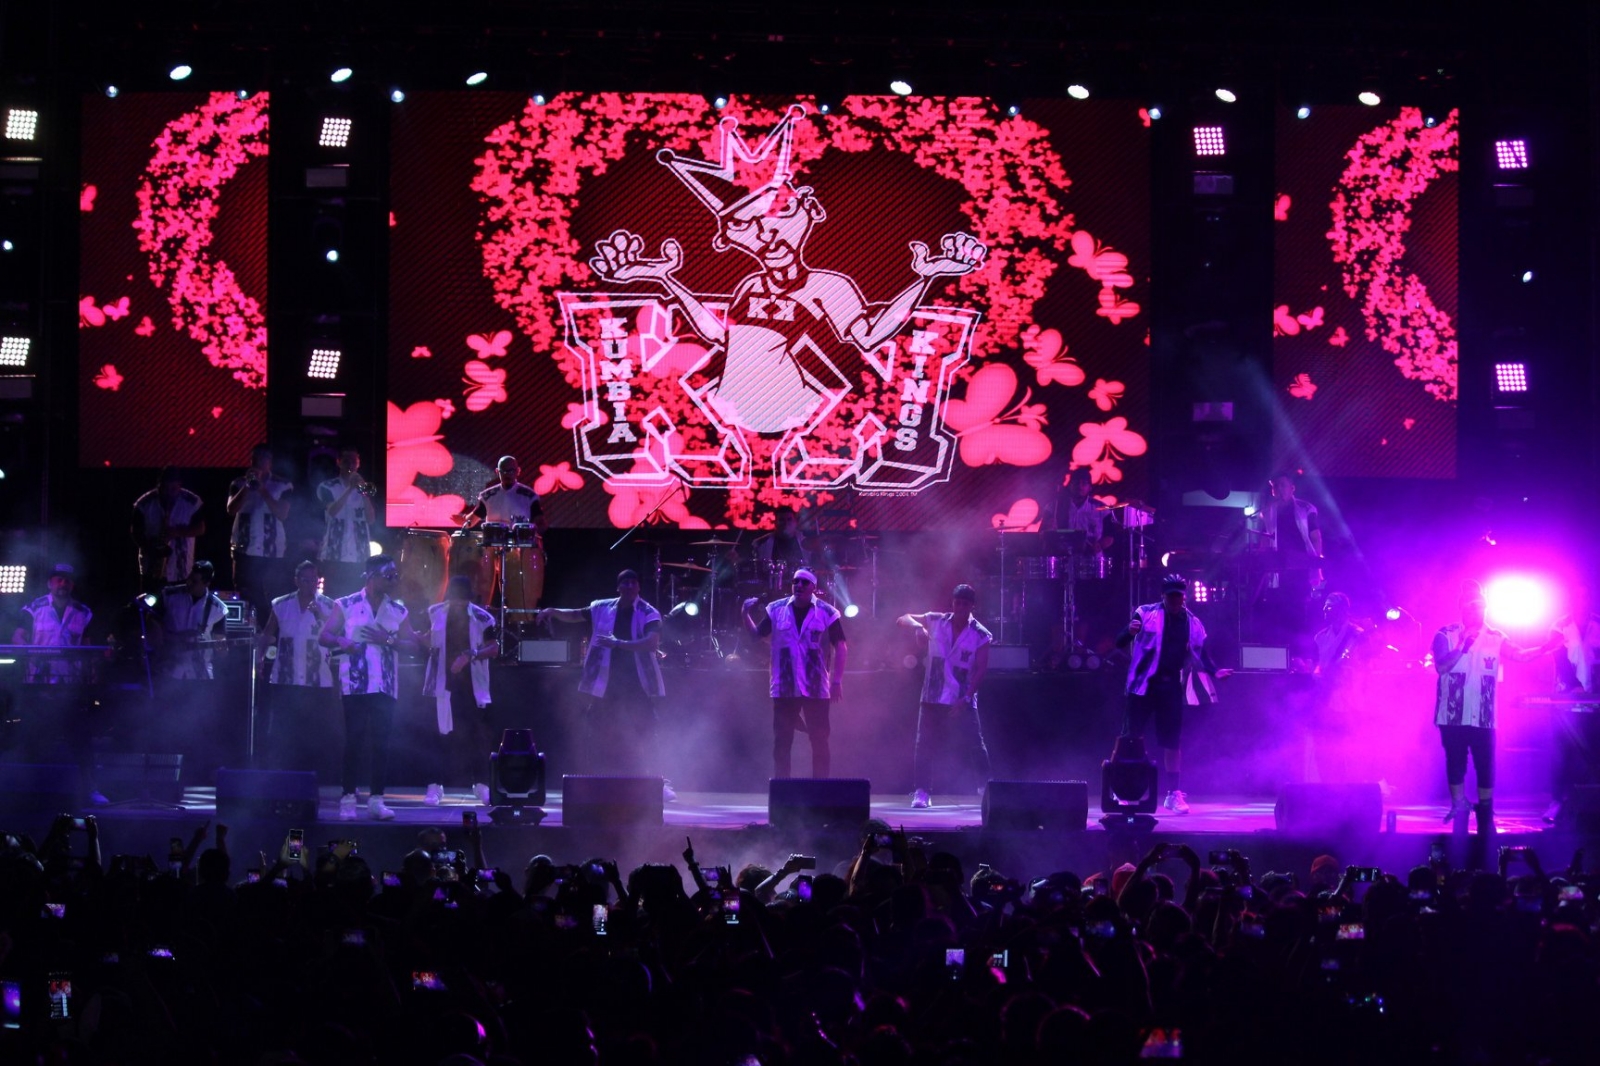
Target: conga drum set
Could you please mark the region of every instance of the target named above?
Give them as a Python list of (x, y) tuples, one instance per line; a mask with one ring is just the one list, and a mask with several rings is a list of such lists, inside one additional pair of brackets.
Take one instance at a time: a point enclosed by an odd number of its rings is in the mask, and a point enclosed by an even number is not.
[(473, 601), (497, 614), (501, 633), (508, 632), (508, 623), (520, 622), (536, 613), (545, 581), (545, 557), (537, 527), (532, 524), (484, 523), (474, 529), (409, 528), (401, 548), (403, 598), (428, 605), (443, 601), (450, 576), (466, 576), (472, 583)]

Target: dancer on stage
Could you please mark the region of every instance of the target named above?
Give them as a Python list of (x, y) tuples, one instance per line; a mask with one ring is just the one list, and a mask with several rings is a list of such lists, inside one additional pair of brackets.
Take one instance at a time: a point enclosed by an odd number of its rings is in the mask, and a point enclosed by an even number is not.
[(829, 743), (831, 703), (842, 698), (842, 682), (848, 651), (840, 610), (815, 597), (817, 578), (811, 570), (801, 567), (792, 577), (793, 595), (762, 605), (756, 596), (743, 601), (743, 615), (751, 633), (760, 638), (771, 638), (770, 694), (773, 700), (774, 744), (774, 778), (790, 778), (792, 743), (797, 727), (806, 731), (811, 745), (813, 778), (827, 778), (832, 765)]
[(989, 648), (994, 635), (972, 615), (978, 594), (971, 584), (960, 584), (952, 591), (950, 613), (902, 614), (896, 621), (899, 626), (915, 628), (927, 647), (925, 677), (920, 700), (913, 764), (914, 789), (911, 806), (918, 809), (932, 807), (929, 785), (938, 779), (937, 770), (959, 753), (972, 761), (977, 771), (980, 789), (990, 778), (990, 762), (983, 736), (978, 706), (978, 693), (988, 667)]
[[(1464, 582), (1460, 602), (1462, 621), (1441, 627), (1433, 639), (1432, 656), (1438, 679), (1435, 718), (1446, 755), (1446, 773), (1451, 805), (1443, 820), (1465, 831), (1468, 813), (1476, 813), (1478, 833), (1492, 833), (1497, 684), (1503, 677), (1503, 661), (1526, 662), (1562, 647), (1560, 635), (1555, 633), (1541, 646), (1529, 649), (1513, 644), (1504, 633), (1486, 624), (1486, 602), (1477, 581)], [(1469, 752), (1476, 775), (1476, 802), (1469, 805), (1465, 798), (1465, 777)]]
[(423, 803), (435, 807), (441, 802), (446, 784), (468, 785), (478, 804), (489, 805), (488, 768), (492, 739), (488, 721), (490, 694), (490, 662), (500, 653), (494, 615), (471, 601), (473, 592), (471, 578), (457, 574), (449, 579), (446, 601), (428, 607), (429, 629), (425, 644), (430, 650), (423, 686), (424, 693), (435, 697), (440, 741), (435, 782), (428, 785)]
[(1162, 581), (1163, 601), (1138, 607), (1128, 625), (1116, 641), (1118, 648), (1132, 646), (1126, 689), (1128, 715), (1123, 735), (1142, 737), (1146, 724), (1154, 716), (1158, 743), (1162, 749), (1167, 791), (1162, 806), (1180, 816), (1190, 810), (1181, 782), (1181, 733), (1184, 706), (1216, 700), (1211, 678), (1221, 679), (1231, 675), (1232, 669), (1216, 669), (1207, 653), (1205, 627), (1186, 607), (1187, 582), (1181, 576), (1170, 575)]

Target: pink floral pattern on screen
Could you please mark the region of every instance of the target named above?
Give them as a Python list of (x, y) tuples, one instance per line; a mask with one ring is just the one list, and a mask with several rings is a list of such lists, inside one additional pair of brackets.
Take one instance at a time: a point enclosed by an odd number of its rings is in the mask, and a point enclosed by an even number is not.
[(212, 253), (213, 227), (224, 187), (250, 159), (267, 155), (268, 93), (258, 93), (242, 100), (234, 93), (216, 92), (204, 104), (169, 123), (157, 137), (137, 194), (138, 214), (133, 224), (142, 251), (148, 256), (150, 281), (159, 289), (167, 290), (174, 325), (198, 342), (210, 364), (231, 371), (234, 378), (248, 388), (265, 388), (267, 376), (267, 335), (264, 311), (257, 299), (244, 292), (232, 270)]
[(1458, 112), (1453, 110), (1433, 128), (1426, 126), (1421, 109), (1403, 107), (1395, 119), (1361, 136), (1347, 154), (1348, 163), (1331, 204), (1332, 226), (1327, 234), (1335, 261), (1342, 266), (1345, 293), (1361, 302), (1369, 339), (1379, 343), (1407, 379), (1419, 381), (1438, 401), (1453, 402), (1458, 395), (1457, 333), (1448, 313), (1434, 304), (1419, 276), (1402, 268), (1413, 205), (1441, 175), (1458, 171)]

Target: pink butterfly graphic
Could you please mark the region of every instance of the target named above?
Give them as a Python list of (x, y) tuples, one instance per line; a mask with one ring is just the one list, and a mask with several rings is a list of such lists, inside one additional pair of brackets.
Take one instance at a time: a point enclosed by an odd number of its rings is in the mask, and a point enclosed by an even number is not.
[(543, 497), (561, 489), (577, 490), (583, 488), (584, 480), (581, 474), (572, 471), (569, 462), (564, 461), (553, 465), (540, 464), (540, 473), (533, 483), (534, 491)]
[(434, 400), (435, 405), (440, 409), (442, 419), (448, 419), (454, 415), (455, 411), (455, 406), (452, 400), (448, 398), (443, 398)]
[(1151, 128), (1152, 124), (1152, 119), (1148, 109), (1142, 107), (1138, 109), (1138, 115), (1144, 128)]
[(1274, 219), (1281, 222), (1288, 220), (1289, 213), (1291, 206), (1291, 197), (1287, 194), (1280, 194), (1276, 199), (1274, 205)]
[(480, 360), (506, 356), (513, 334), (508, 330), (501, 330), (491, 335), (486, 333), (467, 336), (466, 342), (475, 352)]
[(418, 345), (413, 348), (410, 354), (413, 359), (431, 358), (433, 354), (428, 346)]
[(105, 325), (106, 317), (93, 296), (86, 296), (81, 298), (79, 304), (80, 328), (87, 326), (92, 327), (97, 327)]
[(134, 332), (138, 335), (144, 337), (149, 337), (154, 335), (156, 328), (152, 320), (149, 316), (143, 316), (140, 322), (135, 328)]
[(1417, 422), (1414, 418), (1405, 418), (1403, 421), (1403, 427), (1407, 430), (1411, 430)]
[(591, 401), (584, 404), (576, 403), (568, 403), (566, 414), (562, 417), (561, 424), (565, 429), (573, 429), (580, 425), (592, 423), (604, 425), (609, 417), (595, 402)]
[(1103, 287), (1099, 295), (1100, 306), (1095, 314), (1109, 319), (1113, 325), (1119, 324), (1124, 319), (1138, 315), (1141, 309), (1138, 303), (1120, 299), (1111, 287)]
[(1287, 390), (1291, 396), (1307, 400), (1312, 400), (1318, 388), (1312, 381), (1309, 373), (1300, 373), (1291, 382)]
[(1081, 438), (1072, 450), (1073, 467), (1086, 466), (1090, 469), (1092, 482), (1103, 483), (1120, 480), (1122, 475), (1116, 464), (1118, 460), (1144, 454), (1149, 446), (1143, 436), (1128, 428), (1128, 419), (1119, 416), (1102, 423), (1083, 423), (1078, 426)]
[(1103, 379), (1097, 379), (1094, 387), (1089, 390), (1088, 395), (1100, 410), (1109, 412), (1123, 395), (1125, 391), (1125, 384), (1119, 381), (1107, 381)]
[(391, 209), (388, 216), (388, 224), (390, 228), (395, 228), (397, 225), (396, 218), (394, 213)]
[(1296, 321), (1307, 330), (1318, 328), (1323, 325), (1324, 315), (1323, 307), (1318, 305), (1309, 312), (1296, 315)]
[(80, 211), (85, 213), (93, 211), (97, 194), (97, 187), (91, 184), (85, 184), (82, 188), (80, 194)]
[(947, 400), (945, 407), (945, 421), (960, 437), (960, 457), (969, 467), (1001, 463), (1020, 466), (1031, 466), (1044, 462), (1052, 452), (1051, 441), (1039, 428), (1046, 423), (1044, 405), (1027, 405), (1031, 391), (1025, 393), (1022, 400), (1012, 406), (1012, 397), (1018, 386), (1017, 375), (1012, 368), (1003, 364), (988, 364), (979, 369), (967, 383), (965, 398)]
[(491, 369), (487, 363), (480, 360), (468, 361), (465, 368), (466, 376), (463, 380), (466, 385), (466, 406), (469, 411), (480, 412), (489, 408), (493, 403), (506, 401), (508, 395), (504, 385), (507, 372), (503, 369)]
[(214, 406), (211, 410), (212, 417), (215, 419), (220, 419), (224, 409), (220, 406)]
[(1111, 288), (1127, 288), (1133, 284), (1133, 277), (1127, 272), (1128, 260), (1126, 255), (1113, 251), (1109, 246), (1101, 244), (1086, 230), (1077, 230), (1071, 238), (1073, 253), (1068, 259), (1069, 265), (1082, 269), (1092, 278)]
[(1328, 343), (1332, 346), (1342, 347), (1348, 344), (1349, 337), (1343, 326), (1338, 326), (1330, 336)]
[(112, 364), (105, 364), (93, 379), (96, 386), (102, 389), (113, 391), (118, 391), (124, 380), (124, 376), (120, 374)]
[(109, 320), (119, 320), (129, 315), (129, 299), (126, 295), (114, 303), (102, 306), (101, 310)]
[(432, 477), (443, 476), (454, 467), (454, 458), (448, 449), (439, 442), (443, 439), (439, 432), (443, 416), (440, 408), (430, 401), (421, 401), (403, 409), (391, 402), (387, 404), (387, 478), (392, 497), (394, 487), (411, 485), (419, 474)]
[(1037, 501), (1030, 497), (1023, 497), (1012, 504), (1006, 514), (993, 514), (991, 520), (991, 526), (996, 529), (1024, 531), (1036, 531), (1040, 526), (1039, 517), (1040, 508)]
[(1287, 304), (1275, 306), (1273, 313), (1273, 336), (1280, 336), (1286, 335), (1291, 336), (1297, 335), (1301, 329), (1300, 323), (1290, 312)]
[(1066, 347), (1059, 332), (1055, 329), (1039, 330), (1037, 326), (1031, 326), (1023, 333), (1024, 361), (1035, 370), (1038, 384), (1043, 387), (1053, 382), (1068, 386), (1077, 386), (1085, 381), (1085, 373), (1075, 361), (1065, 355)]

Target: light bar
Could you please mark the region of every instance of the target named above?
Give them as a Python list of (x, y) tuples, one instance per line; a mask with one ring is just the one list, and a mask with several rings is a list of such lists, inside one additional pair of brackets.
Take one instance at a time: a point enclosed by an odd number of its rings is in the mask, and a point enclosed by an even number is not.
[(27, 567), (23, 565), (0, 565), (0, 594), (20, 594), (25, 592), (27, 588)]
[(5, 130), (5, 139), (19, 141), (33, 141), (36, 136), (39, 114), (36, 110), (11, 108), (7, 112)]
[(1524, 139), (1503, 139), (1495, 141), (1495, 153), (1498, 170), (1523, 170), (1529, 167), (1527, 143)]
[(1193, 131), (1195, 151), (1196, 156), (1222, 156), (1226, 154), (1226, 147), (1224, 130), (1223, 126), (1194, 126)]
[(318, 143), (320, 147), (329, 147), (342, 148), (347, 146), (352, 127), (352, 120), (347, 118), (331, 117), (323, 117)]
[(1496, 363), (1495, 368), (1495, 378), (1497, 391), (1501, 393), (1520, 393), (1530, 391), (1526, 364), (1521, 362), (1511, 363)]
[(307, 377), (315, 379), (334, 379), (337, 375), (343, 352), (337, 349), (328, 349), (318, 348), (312, 350), (310, 362), (307, 371)]
[(31, 338), (24, 336), (5, 336), (0, 338), (0, 366), (19, 367), (26, 367), (31, 347)]

